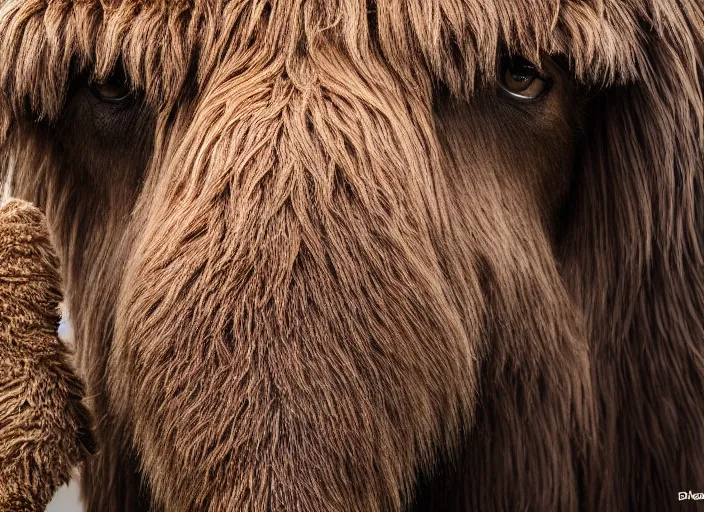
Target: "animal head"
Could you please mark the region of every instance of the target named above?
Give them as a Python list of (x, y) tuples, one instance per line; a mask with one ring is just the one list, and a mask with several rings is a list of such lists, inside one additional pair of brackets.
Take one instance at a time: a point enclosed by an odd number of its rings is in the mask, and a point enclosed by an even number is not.
[[(702, 153), (704, 106), (701, 81), (704, 15), (698, 2), (594, 1), (218, 0), (189, 2), (8, 0), (0, 8), (2, 160), (13, 190), (46, 207), (62, 254), (79, 350), (107, 446), (84, 475), (90, 504), (148, 500), (169, 510), (393, 510), (420, 503), (443, 470), (462, 482), (457, 500), (479, 507), (565, 509), (576, 506), (583, 479), (590, 499), (631, 499), (589, 472), (595, 421), (594, 398), (611, 406), (628, 400), (616, 367), (595, 385), (594, 354), (625, 365), (625, 373), (658, 373), (637, 359), (619, 357), (637, 340), (656, 351), (675, 335), (691, 353), (702, 334)], [(655, 481), (626, 481), (634, 495)], [(100, 490), (103, 477), (115, 481), (109, 492)]]

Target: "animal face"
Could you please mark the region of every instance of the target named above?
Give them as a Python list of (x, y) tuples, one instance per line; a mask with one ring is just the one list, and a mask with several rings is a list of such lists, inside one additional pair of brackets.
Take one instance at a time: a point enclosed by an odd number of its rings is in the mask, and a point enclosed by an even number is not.
[[(697, 389), (698, 370), (675, 386), (638, 355), (614, 359), (636, 337), (655, 350), (674, 342), (676, 357), (654, 356), (668, 368), (691, 359), (700, 346), (701, 229), (702, 74), (702, 7), (595, 6), (582, 2), (409, 2), (398, 0), (321, 2), (252, 0), (223, 2), (5, 2), (0, 9), (0, 46), (13, 63), (0, 68), (4, 166), (14, 192), (42, 204), (56, 232), (74, 319), (81, 366), (89, 383), (103, 448), (84, 470), (85, 497), (95, 510), (466, 510), (611, 508), (638, 504), (644, 494), (628, 474), (639, 465), (635, 445), (650, 451), (652, 437), (621, 426), (609, 406), (631, 399), (656, 372), (674, 396)], [(646, 318), (668, 300), (688, 301), (689, 308), (663, 306), (660, 325), (675, 325), (692, 344), (673, 341)], [(656, 451), (651, 483), (676, 466), (701, 482), (698, 464), (672, 460)], [(695, 286), (672, 268), (696, 268)], [(618, 476), (604, 478), (607, 458)], [(642, 25), (650, 26), (658, 35), (643, 37)], [(594, 436), (598, 427), (610, 433), (605, 441)], [(684, 442), (697, 444), (693, 429)], [(657, 485), (647, 493), (665, 496)]]

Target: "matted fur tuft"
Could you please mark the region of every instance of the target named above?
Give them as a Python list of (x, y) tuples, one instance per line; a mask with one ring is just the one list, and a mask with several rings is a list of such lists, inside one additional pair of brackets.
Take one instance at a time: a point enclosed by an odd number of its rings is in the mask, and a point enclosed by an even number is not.
[[(75, 319), (79, 356), (94, 400), (102, 449), (83, 471), (84, 492), (91, 511), (184, 510), (667, 510), (681, 490), (704, 489), (704, 9), (698, 0), (375, 0), (85, 1), (7, 0), (0, 8), (0, 177), (12, 170), (11, 191), (42, 204), (56, 233)], [(495, 92), (501, 57), (505, 53), (522, 55), (559, 79), (543, 101), (516, 105)], [(134, 109), (111, 110), (86, 91), (86, 82), (104, 82), (120, 63), (139, 101)]]
[(0, 510), (8, 512), (42, 512), (57, 489), (71, 478), (72, 472), (93, 450), (91, 416), (83, 403), (84, 387), (71, 366), (67, 349), (57, 336), (59, 302), (61, 298), (58, 262), (52, 246), (43, 215), (33, 206), (19, 201), (11, 201), (0, 209)]

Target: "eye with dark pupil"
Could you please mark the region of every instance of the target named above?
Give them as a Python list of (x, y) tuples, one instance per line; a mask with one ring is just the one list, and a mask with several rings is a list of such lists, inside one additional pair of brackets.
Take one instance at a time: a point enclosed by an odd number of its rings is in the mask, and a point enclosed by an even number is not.
[(505, 57), (501, 62), (500, 68), (499, 83), (504, 90), (514, 97), (520, 99), (535, 99), (547, 89), (548, 81), (541, 76), (536, 66), (522, 57)]
[(535, 79), (537, 75), (537, 71), (535, 67), (531, 65), (521, 63), (521, 64), (514, 66), (509, 69), (513, 80), (518, 82), (522, 82), (530, 80)]
[(89, 85), (92, 92), (99, 100), (110, 103), (123, 103), (129, 100), (132, 96), (132, 92), (130, 88), (124, 72), (120, 65), (107, 80), (100, 82), (93, 82)]

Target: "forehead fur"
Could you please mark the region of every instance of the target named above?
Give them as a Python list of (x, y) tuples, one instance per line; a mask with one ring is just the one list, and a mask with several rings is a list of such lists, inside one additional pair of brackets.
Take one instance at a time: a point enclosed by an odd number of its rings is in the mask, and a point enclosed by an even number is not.
[(184, 1), (112, 0), (7, 0), (0, 9), (0, 86), (6, 95), (3, 104), (16, 112), (29, 107), (40, 117), (53, 117), (61, 110), (71, 70), (88, 69), (96, 79), (105, 78), (121, 58), (133, 85), (145, 89), (148, 100), (164, 104), (174, 100), (191, 72), (202, 82), (217, 64), (235, 52), (246, 52), (260, 60), (289, 62), (330, 47), (361, 63), (371, 54), (385, 62), (403, 80), (443, 81), (456, 94), (470, 94), (478, 80), (490, 80), (495, 74), (497, 51), (503, 47), (538, 61), (542, 52), (566, 54), (576, 77), (587, 83), (603, 84), (641, 79), (651, 67), (646, 41), (655, 38), (667, 41), (684, 66), (678, 71), (696, 82), (698, 67), (696, 45), (704, 35), (696, 32), (704, 25), (700, 10), (689, 0), (676, 2), (661, 0), (199, 0)]

